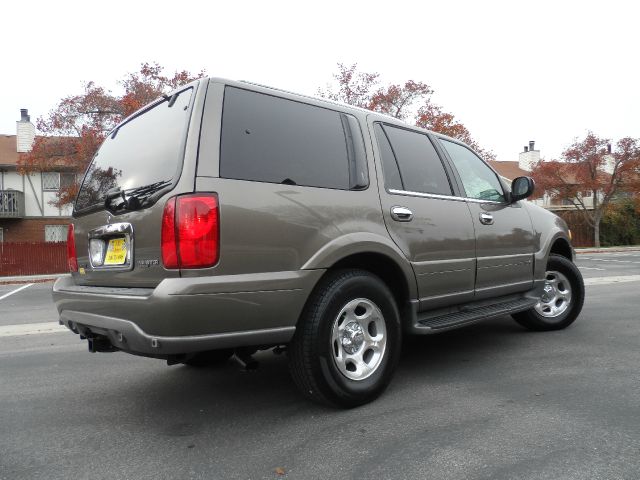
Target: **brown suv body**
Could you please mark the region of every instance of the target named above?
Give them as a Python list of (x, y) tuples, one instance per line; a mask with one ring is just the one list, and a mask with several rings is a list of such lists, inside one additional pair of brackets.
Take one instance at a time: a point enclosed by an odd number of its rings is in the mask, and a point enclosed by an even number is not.
[[(92, 340), (98, 350), (116, 349), (149, 356), (178, 359), (199, 352), (228, 348), (289, 344), (328, 273), (338, 271), (367, 271), (382, 280), (394, 299), (404, 332), (431, 333), (468, 324), (483, 318), (531, 310), (543, 294), (549, 257), (553, 253), (574, 261), (567, 226), (559, 217), (530, 203), (517, 200), (492, 169), (462, 143), (373, 112), (251, 84), (214, 78), (196, 81), (126, 121), (105, 142), (87, 174), (74, 211), (74, 234), (78, 271), (56, 282), (53, 293), (62, 324)], [(217, 203), (216, 264), (199, 268), (166, 268), (165, 261), (166, 233), (163, 229), (168, 201), (194, 194), (212, 195)], [(100, 265), (100, 250), (119, 237), (126, 247), (126, 258), (114, 265)], [(108, 184), (97, 184), (97, 173), (110, 175)], [(89, 241), (102, 245), (91, 258)], [(140, 187), (155, 185), (139, 195)]]

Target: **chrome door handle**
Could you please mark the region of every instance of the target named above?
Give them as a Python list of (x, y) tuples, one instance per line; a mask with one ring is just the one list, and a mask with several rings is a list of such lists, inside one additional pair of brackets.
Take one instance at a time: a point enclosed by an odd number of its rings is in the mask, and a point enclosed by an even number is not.
[(494, 220), (493, 216), (490, 214), (485, 212), (481, 212), (483, 213), (480, 213), (480, 222), (485, 225), (489, 225), (493, 224)]
[(400, 206), (393, 206), (391, 209), (391, 216), (395, 221), (404, 222), (408, 222), (412, 220), (413, 216), (413, 212), (406, 207)]

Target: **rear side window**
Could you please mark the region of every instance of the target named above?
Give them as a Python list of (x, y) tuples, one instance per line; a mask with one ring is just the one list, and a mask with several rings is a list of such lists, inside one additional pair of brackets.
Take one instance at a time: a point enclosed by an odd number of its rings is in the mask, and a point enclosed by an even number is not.
[(404, 190), (404, 187), (397, 162), (390, 144), (381, 124), (377, 123), (374, 128), (376, 137), (381, 155), (385, 188), (389, 189)]
[[(436, 151), (429, 138), (424, 134), (390, 126), (385, 124), (381, 129), (375, 129), (383, 159), (383, 169), (385, 177), (385, 186), (391, 188), (401, 182), (403, 186), (402, 190), (443, 195), (452, 195), (452, 190), (445, 169)], [(383, 132), (391, 145), (386, 144)]]
[(362, 134), (354, 117), (327, 109), (281, 98), (226, 86), (223, 109), (220, 164), (220, 176), (226, 178), (339, 189), (360, 188), (366, 187), (367, 179)]

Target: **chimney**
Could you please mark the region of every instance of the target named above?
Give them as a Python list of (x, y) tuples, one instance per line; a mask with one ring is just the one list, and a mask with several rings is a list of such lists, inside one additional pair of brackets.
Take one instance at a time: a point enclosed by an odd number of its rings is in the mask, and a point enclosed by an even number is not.
[(608, 143), (607, 146), (607, 154), (609, 154), (609, 156), (612, 152), (612, 147), (610, 143)]
[(537, 164), (540, 160), (540, 152), (535, 149), (535, 141), (529, 141), (529, 145), (524, 145), (524, 151), (519, 154), (519, 158), (518, 165), (520, 169), (530, 172), (535, 164)]
[(35, 138), (35, 127), (31, 122), (27, 109), (20, 109), (21, 119), (16, 122), (17, 140), (17, 152), (24, 153), (31, 151), (32, 146)]

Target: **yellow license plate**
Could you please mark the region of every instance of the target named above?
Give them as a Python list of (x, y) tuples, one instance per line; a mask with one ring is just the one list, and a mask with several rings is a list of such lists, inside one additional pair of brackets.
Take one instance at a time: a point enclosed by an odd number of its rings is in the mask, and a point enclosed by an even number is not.
[(109, 240), (107, 251), (105, 256), (104, 265), (121, 265), (125, 264), (127, 256), (127, 249), (126, 240), (123, 238)]

